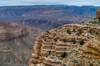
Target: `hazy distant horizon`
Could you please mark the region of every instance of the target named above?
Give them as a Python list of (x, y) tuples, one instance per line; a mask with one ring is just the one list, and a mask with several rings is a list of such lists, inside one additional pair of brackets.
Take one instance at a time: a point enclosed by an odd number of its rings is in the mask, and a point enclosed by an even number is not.
[(71, 5), (76, 6), (100, 6), (100, 0), (0, 0), (0, 6), (24, 6), (37, 5), (66, 5), (73, 6)]
[(22, 7), (20, 6), (24, 7), (27, 6), (25, 7), (30, 6), (69, 6), (82, 7), (90, 7), (88, 6), (93, 7), (100, 7), (100, 6), (90, 5), (80, 5), (82, 6), (74, 5), (69, 5), (59, 4), (53, 5), (55, 4), (51, 5), (53, 4), (48, 5), (50, 4), (46, 5), (10, 5), (0, 6), (1, 7)]

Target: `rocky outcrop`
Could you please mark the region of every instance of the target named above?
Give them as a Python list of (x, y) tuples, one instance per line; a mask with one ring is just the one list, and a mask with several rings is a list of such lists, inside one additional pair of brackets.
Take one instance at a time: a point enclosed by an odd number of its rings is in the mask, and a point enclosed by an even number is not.
[(34, 41), (36, 36), (38, 36), (38, 34), (42, 31), (40, 30), (35, 28), (27, 27), (23, 25), (15, 23), (0, 23), (0, 66), (28, 66), (28, 64), (27, 64), (29, 59), (31, 56), (32, 50), (31, 52), (32, 48), (32, 44)]
[(96, 18), (100, 19), (100, 8), (98, 8), (96, 14)]
[(34, 46), (33, 45), (33, 50), (32, 57), (29, 62), (29, 66), (100, 66), (100, 26), (96, 24), (92, 24), (88, 23), (90, 24), (71, 24), (65, 25), (62, 27), (55, 29), (50, 30), (46, 32), (42, 33), (43, 34), (39, 37), (37, 39)]

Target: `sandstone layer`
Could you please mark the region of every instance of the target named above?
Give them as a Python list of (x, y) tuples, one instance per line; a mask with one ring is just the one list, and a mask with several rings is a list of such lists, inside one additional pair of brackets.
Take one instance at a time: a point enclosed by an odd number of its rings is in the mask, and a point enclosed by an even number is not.
[(88, 23), (90, 24), (68, 24), (63, 26), (59, 28), (53, 29), (46, 32), (42, 33), (43, 34), (39, 36), (41, 37), (38, 37), (33, 48), (32, 58), (30, 59), (29, 66), (100, 66), (100, 26), (96, 24), (92, 24)]

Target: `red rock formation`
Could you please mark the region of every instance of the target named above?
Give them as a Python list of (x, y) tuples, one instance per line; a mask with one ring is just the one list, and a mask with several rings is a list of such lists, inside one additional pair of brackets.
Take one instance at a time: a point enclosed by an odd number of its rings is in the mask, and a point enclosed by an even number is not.
[(98, 8), (96, 14), (96, 16), (99, 20), (100, 18), (100, 8)]

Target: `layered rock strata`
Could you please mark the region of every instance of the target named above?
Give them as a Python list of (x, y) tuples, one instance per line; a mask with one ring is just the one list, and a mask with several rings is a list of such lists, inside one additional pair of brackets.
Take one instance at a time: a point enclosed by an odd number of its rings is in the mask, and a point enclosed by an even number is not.
[(38, 35), (41, 31), (37, 28), (29, 27), (19, 24), (12, 22), (14, 23), (8, 23), (0, 22), (0, 66), (28, 66), (28, 61), (31, 56), (32, 45), (34, 41), (36, 36), (38, 36)]
[(59, 28), (53, 29), (43, 33), (42, 34), (40, 37), (38, 37), (33, 48), (32, 58), (30, 59), (29, 66), (100, 66), (100, 26), (95, 24), (67, 24), (69, 25), (64, 25), (64, 26)]

